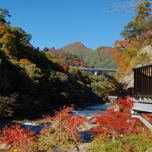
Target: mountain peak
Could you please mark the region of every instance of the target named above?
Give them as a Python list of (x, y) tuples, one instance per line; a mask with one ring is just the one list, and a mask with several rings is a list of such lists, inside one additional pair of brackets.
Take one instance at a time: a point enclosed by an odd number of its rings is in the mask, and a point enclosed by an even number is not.
[(84, 54), (88, 53), (93, 52), (93, 50), (84, 46), (81, 42), (77, 41), (76, 42), (69, 44), (61, 48), (59, 48), (65, 52), (68, 52), (72, 54), (76, 54), (81, 58), (83, 58)]
[(76, 42), (69, 44), (61, 48), (64, 52), (69, 52), (71, 54), (76, 54), (78, 56), (91, 66), (93, 66), (97, 68), (116, 68), (116, 64), (113, 62), (112, 57), (113, 53), (113, 49), (110, 47), (102, 46), (98, 47), (94, 52), (92, 49), (88, 48), (81, 43), (82, 42), (77, 41)]
[(63, 47), (60, 49), (67, 47), (67, 46), (71, 46), (75, 47), (76, 45), (76, 47), (80, 46), (84, 46), (81, 42), (77, 41), (75, 42), (74, 42)]
[(81, 42), (77, 41), (72, 43), (78, 44), (82, 44), (83, 45)]

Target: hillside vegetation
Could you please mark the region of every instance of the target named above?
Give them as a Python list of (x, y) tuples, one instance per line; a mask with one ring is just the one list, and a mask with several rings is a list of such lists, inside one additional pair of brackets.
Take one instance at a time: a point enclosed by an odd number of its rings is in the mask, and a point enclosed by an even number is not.
[(90, 53), (86, 56), (84, 60), (91, 66), (97, 68), (104, 68), (111, 69), (115, 69), (117, 68), (117, 64), (113, 62), (112, 55), (113, 57), (113, 49), (109, 47), (99, 46), (101, 47), (99, 47), (94, 51)]
[[(0, 26), (1, 30), (0, 45), (1, 43), (0, 56), (0, 88), (0, 108), (1, 116), (8, 116), (13, 114), (13, 112), (17, 114), (36, 112), (52, 108), (49, 106), (57, 106), (65, 104), (74, 103), (79, 105), (85, 102), (93, 99), (97, 99), (90, 87), (90, 80), (86, 73), (81, 73), (79, 70), (71, 69), (67, 66), (66, 68), (61, 64), (59, 59), (45, 52), (41, 52), (30, 44), (29, 45), (30, 35), (19, 29), (8, 26), (4, 18), (2, 19)], [(92, 132), (99, 133), (94, 135), (95, 137), (87, 150), (91, 152), (148, 152), (152, 151), (152, 133), (148, 131), (148, 129), (138, 118), (132, 117), (131, 110), (134, 103), (134, 97), (132, 98), (127, 96), (124, 98), (119, 98), (116, 102), (112, 102), (113, 106), (106, 111), (106, 113), (99, 113), (95, 114), (92, 120), (98, 125), (91, 129)], [(52, 125), (44, 127), (38, 135), (34, 132), (30, 132), (26, 129), (22, 128), (18, 125), (12, 126), (10, 128), (6, 127), (0, 132), (1, 137), (0, 144), (4, 144), (8, 145), (8, 151), (27, 151), (31, 152), (36, 151), (53, 151), (57, 150), (66, 151), (71, 147), (79, 151), (79, 145), (82, 140), (80, 139), (79, 128), (85, 123), (91, 120), (68, 113), (74, 109), (73, 105), (68, 107), (64, 106), (60, 110), (55, 112), (55, 116), (44, 116), (45, 120), (51, 121)], [(148, 52), (141, 50), (141, 48), (151, 48), (152, 40), (152, 18), (150, 4), (148, 1), (141, 1), (141, 3), (136, 6), (134, 19), (126, 25), (121, 33), (124, 39), (120, 41), (116, 40), (114, 45), (113, 54), (113, 58), (118, 66), (117, 78), (125, 76), (134, 67), (145, 64), (150, 63), (151, 59)], [(106, 82), (110, 81), (101, 76), (96, 78), (95, 82), (91, 84), (94, 91), (103, 94), (102, 89), (106, 84), (102, 84), (99, 82), (103, 80)], [(109, 85), (111, 89), (118, 92), (117, 89), (123, 92), (123, 87), (119, 85), (118, 79), (114, 78)], [(151, 125), (152, 123), (152, 115), (148, 113), (140, 113)], [(95, 51), (98, 55), (102, 49), (102, 47)], [(1, 13), (8, 14), (5, 11)]]
[(133, 68), (151, 63), (152, 58), (151, 57), (150, 51), (148, 52), (149, 49), (151, 49), (152, 39), (152, 28), (151, 24), (152, 22), (152, 18), (150, 4), (148, 1), (137, 5), (136, 9), (135, 10), (135, 15), (133, 19), (125, 26), (123, 32), (122, 30), (121, 34), (124, 39), (119, 41), (120, 40), (116, 40), (114, 44), (113, 54), (113, 58), (114, 62), (116, 62), (118, 66), (118, 77), (122, 77), (131, 73)]
[[(95, 122), (99, 124), (98, 126), (92, 129), (92, 131), (101, 131), (105, 133), (97, 136), (93, 141), (88, 149), (88, 152), (102, 152), (100, 151), (107, 152), (107, 151), (114, 152), (123, 152), (121, 151), (128, 152), (148, 152), (152, 151), (152, 147), (151, 142), (152, 138), (151, 133), (148, 129), (146, 125), (145, 125), (137, 118), (132, 117), (131, 113), (131, 109), (134, 103), (134, 98), (126, 97), (126, 99), (118, 98), (117, 102), (113, 102), (114, 107), (108, 109), (106, 114), (99, 114), (95, 115)], [(135, 11), (135, 15), (132, 21), (131, 21), (126, 25), (121, 33), (123, 40), (116, 40), (114, 44), (114, 49), (113, 60), (118, 64), (117, 81), (120, 77), (122, 78), (128, 74), (132, 73), (132, 69), (138, 66), (142, 66), (143, 65), (152, 63), (152, 56), (151, 52), (152, 48), (152, 22), (151, 7), (149, 1), (142, 1), (136, 6)], [(152, 117), (151, 113), (140, 113), (151, 125), (152, 123)], [(115, 85), (114, 89), (116, 90), (118, 87)], [(112, 84), (114, 86), (114, 80)]]
[(0, 85), (0, 117), (14, 116), (18, 117), (23, 116), (33, 116), (40, 113), (49, 111), (63, 105), (70, 105), (71, 103), (80, 106), (86, 103), (93, 102), (96, 100), (100, 100), (97, 95), (93, 93), (90, 84), (90, 80), (86, 73), (83, 73), (76, 69), (73, 69), (63, 65), (52, 56), (33, 47), (30, 43), (31, 35), (26, 33), (22, 28), (16, 27), (12, 27), (6, 22), (5, 17), (10, 14), (7, 10), (3, 9), (1, 10), (0, 27)]
[(109, 47), (103, 47), (105, 46), (98, 47), (94, 52), (93, 50), (86, 47), (80, 42), (76, 42), (71, 44), (70, 44), (63, 47), (60, 49), (63, 50), (65, 52), (69, 52), (69, 53), (78, 55), (78, 56), (82, 59), (88, 64), (89, 64), (89, 66), (97, 68), (117, 68), (117, 64), (113, 62), (112, 58), (113, 54), (113, 49)]
[(64, 65), (69, 66), (80, 67), (84, 67), (88, 68), (90, 67), (84, 60), (80, 59), (81, 58), (76, 55), (77, 54), (72, 54), (68, 52), (64, 52), (63, 50), (58, 49), (54, 49), (46, 48), (46, 46), (43, 50), (43, 52), (45, 52), (51, 56), (54, 61), (58, 61), (62, 63), (63, 66), (66, 66)]
[(85, 59), (84, 58), (86, 55), (87, 54), (92, 52), (93, 50), (86, 47), (80, 42), (74, 42), (76, 43), (72, 43), (65, 46), (61, 48), (59, 48), (65, 52), (68, 52), (73, 54), (77, 54), (81, 59)]

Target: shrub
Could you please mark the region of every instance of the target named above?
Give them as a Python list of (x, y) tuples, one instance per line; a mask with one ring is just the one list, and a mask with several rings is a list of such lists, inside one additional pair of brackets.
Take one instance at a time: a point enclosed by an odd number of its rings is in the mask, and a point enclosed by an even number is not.
[(14, 127), (13, 124), (10, 128), (6, 126), (5, 127), (0, 133), (1, 136), (2, 134), (2, 138), (0, 138), (0, 144), (6, 144), (7, 148), (8, 146), (8, 151), (13, 152), (11, 151), (15, 151), (14, 150), (23, 152), (24, 151), (26, 152), (28, 150), (30, 152), (34, 152), (32, 151), (36, 150), (36, 143), (35, 145), (37, 138), (36, 140), (35, 133), (36, 132), (32, 132), (28, 130), (30, 129), (21, 128), (21, 126), (16, 124)]
[(13, 114), (13, 110), (11, 106), (9, 105), (10, 99), (9, 97), (1, 97), (0, 95), (0, 117), (5, 117), (14, 115)]
[(64, 65), (63, 68), (65, 71), (68, 71), (68, 66)]
[(106, 113), (105, 114), (101, 113), (98, 113), (94, 115), (95, 119), (95, 122), (99, 124), (98, 126), (92, 129), (92, 131), (96, 131), (100, 132), (107, 133), (114, 139), (117, 139), (125, 135), (126, 135), (143, 132), (142, 131), (144, 126), (142, 122), (137, 118), (132, 118), (131, 115), (131, 109), (133, 105), (133, 100), (132, 100), (127, 97), (128, 98), (124, 99), (119, 98), (117, 102), (113, 102), (114, 107), (108, 109)]
[(62, 149), (67, 149), (71, 147), (71, 146), (75, 146), (77, 149), (80, 142), (80, 135), (78, 131), (78, 130), (80, 127), (81, 124), (82, 126), (84, 122), (89, 121), (85, 118), (80, 117), (82, 116), (74, 116), (73, 114), (69, 114), (70, 111), (74, 110), (74, 106), (72, 105), (69, 107), (63, 106), (63, 108), (61, 108), (59, 112), (57, 111), (55, 111), (55, 116), (53, 117), (48, 116), (44, 116), (45, 119), (51, 121), (51, 126), (47, 126), (42, 130), (41, 130), (39, 138), (39, 144), (40, 150), (46, 150), (46, 149), (50, 150), (54, 150), (58, 147)]
[(22, 65), (30, 65), (31, 63), (32, 62), (27, 59), (20, 59), (19, 63)]

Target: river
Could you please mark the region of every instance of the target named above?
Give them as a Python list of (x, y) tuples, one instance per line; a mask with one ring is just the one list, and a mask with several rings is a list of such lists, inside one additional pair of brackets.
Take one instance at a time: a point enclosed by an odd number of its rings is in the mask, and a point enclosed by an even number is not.
[[(80, 115), (80, 116), (89, 118), (93, 117), (93, 114), (100, 113), (106, 113), (106, 110), (111, 107), (112, 107), (112, 105), (107, 103), (105, 104), (100, 104), (96, 105), (88, 106), (84, 108), (75, 108), (77, 109), (71, 112), (72, 113), (75, 115)], [(16, 123), (22, 124), (21, 125), (21, 127), (27, 128), (31, 128), (29, 129), (37, 132), (37, 133), (42, 129), (43, 129), (45, 121), (43, 120), (45, 119), (40, 118), (38, 119), (31, 120), (27, 119), (26, 119), (19, 121), (14, 121), (16, 120), (9, 122), (1, 123), (0, 125), (0, 129), (2, 129), (6, 124), (7, 126), (14, 125)], [(91, 140), (91, 135), (96, 134), (97, 134), (97, 133), (89, 131), (90, 130), (86, 130), (84, 131), (80, 131), (80, 133), (83, 139), (87, 141), (87, 142)], [(90, 121), (91, 125), (95, 125), (95, 123)]]

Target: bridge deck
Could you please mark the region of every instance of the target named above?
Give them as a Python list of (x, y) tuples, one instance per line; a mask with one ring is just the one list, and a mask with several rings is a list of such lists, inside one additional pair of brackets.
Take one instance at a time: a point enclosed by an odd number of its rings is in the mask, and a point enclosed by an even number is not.
[(79, 70), (86, 71), (102, 71), (115, 72), (118, 70), (116, 69), (102, 69), (98, 68), (100, 69), (92, 68), (79, 68)]

